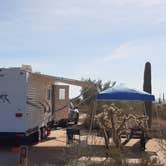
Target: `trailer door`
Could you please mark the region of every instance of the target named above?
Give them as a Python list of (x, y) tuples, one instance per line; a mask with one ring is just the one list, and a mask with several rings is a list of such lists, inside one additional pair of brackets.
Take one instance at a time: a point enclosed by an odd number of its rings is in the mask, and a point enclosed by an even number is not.
[(53, 85), (52, 88), (52, 107), (54, 116), (54, 120), (57, 121), (68, 119), (69, 109), (69, 86), (65, 85)]

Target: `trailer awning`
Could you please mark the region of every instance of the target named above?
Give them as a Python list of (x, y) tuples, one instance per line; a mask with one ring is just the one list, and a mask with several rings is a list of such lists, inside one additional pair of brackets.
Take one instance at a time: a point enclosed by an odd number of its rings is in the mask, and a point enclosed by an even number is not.
[(117, 101), (121, 100), (128, 101), (153, 101), (155, 100), (155, 96), (143, 91), (139, 91), (134, 89), (132, 89), (125, 87), (121, 86), (117, 86), (115, 87), (109, 88), (104, 91), (100, 92), (97, 96), (96, 99), (100, 101), (110, 101), (112, 100)]

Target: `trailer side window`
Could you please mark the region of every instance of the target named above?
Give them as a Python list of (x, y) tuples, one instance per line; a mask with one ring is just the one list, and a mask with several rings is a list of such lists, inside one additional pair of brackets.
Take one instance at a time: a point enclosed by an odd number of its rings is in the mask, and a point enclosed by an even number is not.
[(65, 100), (65, 89), (59, 89), (59, 100)]
[(48, 89), (47, 94), (47, 99), (50, 100), (51, 100), (51, 91), (52, 90)]

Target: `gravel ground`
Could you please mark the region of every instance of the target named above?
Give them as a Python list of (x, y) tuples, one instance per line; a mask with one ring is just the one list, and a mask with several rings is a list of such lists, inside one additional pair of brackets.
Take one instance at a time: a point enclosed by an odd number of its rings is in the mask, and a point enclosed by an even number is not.
[[(51, 135), (49, 136), (48, 140), (47, 140), (36, 145), (30, 147), (29, 150), (29, 165), (32, 166), (54, 166), (63, 165), (67, 164), (70, 160), (73, 160), (76, 154), (75, 152), (77, 152), (77, 156), (78, 155), (86, 156), (87, 153), (93, 157), (97, 156), (98, 157), (105, 157), (101, 155), (102, 149), (104, 144), (103, 139), (99, 137), (94, 139), (91, 137), (89, 141), (89, 145), (90, 143), (92, 148), (85, 151), (83, 149), (80, 155), (80, 149), (78, 153), (78, 149), (74, 149), (74, 147), (70, 147), (66, 145), (66, 133), (65, 129), (61, 129), (53, 131), (52, 131)], [(0, 152), (0, 166), (13, 166), (18, 165), (18, 156), (19, 156), (18, 152), (12, 152), (11, 148), (7, 148), (9, 149), (1, 149)], [(159, 144), (158, 140), (154, 139), (150, 140), (149, 140), (146, 146), (146, 150), (147, 152), (156, 153), (161, 161), (164, 163), (166, 162), (164, 154), (160, 149), (162, 148), (159, 145)], [(134, 158), (140, 154), (139, 150), (138, 149), (138, 140), (134, 139), (133, 139), (125, 146), (128, 148), (132, 147), (131, 150), (132, 157)], [(81, 139), (82, 145), (85, 144), (86, 136), (82, 136)], [(99, 145), (93, 146), (94, 143)]]
[(156, 153), (156, 156), (157, 154), (159, 161), (160, 159), (160, 162), (166, 166), (166, 150), (163, 149), (164, 146), (166, 149), (166, 141), (161, 142), (159, 139), (152, 139), (148, 141), (146, 145), (147, 151), (154, 153)]
[[(58, 166), (67, 165), (70, 160), (74, 160), (76, 158), (81, 158), (85, 156), (89, 156), (94, 158), (98, 157), (100, 158), (104, 158), (105, 156), (104, 150), (105, 152), (104, 146), (104, 142), (103, 138), (95, 136), (90, 136), (88, 140), (89, 147), (86, 146), (87, 136), (87, 132), (82, 130), (81, 131), (81, 145), (80, 143), (81, 149), (77, 147), (79, 146), (70, 146), (66, 144), (66, 129), (62, 128), (60, 128), (60, 129), (52, 131), (50, 137), (49, 135), (48, 139), (42, 142), (35, 145), (29, 147), (29, 156), (28, 160), (29, 162), (29, 166)], [(19, 153), (11, 150), (11, 147), (3, 147), (2, 149), (0, 145), (0, 166), (17, 166), (18, 164)], [(154, 154), (156, 154), (162, 163), (166, 163), (166, 157), (161, 149), (160, 142), (156, 139), (152, 139), (147, 142), (146, 147), (146, 152)], [(138, 158), (138, 156), (142, 154), (139, 150), (139, 140), (135, 139), (131, 139), (126, 145), (126, 149), (127, 149), (126, 155), (129, 155), (131, 159), (132, 158)]]

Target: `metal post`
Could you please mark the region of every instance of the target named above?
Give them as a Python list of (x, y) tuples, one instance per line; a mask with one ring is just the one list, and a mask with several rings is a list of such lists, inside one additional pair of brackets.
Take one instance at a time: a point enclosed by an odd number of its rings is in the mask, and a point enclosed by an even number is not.
[(19, 165), (22, 166), (28, 166), (28, 146), (23, 145), (20, 147), (19, 158)]

